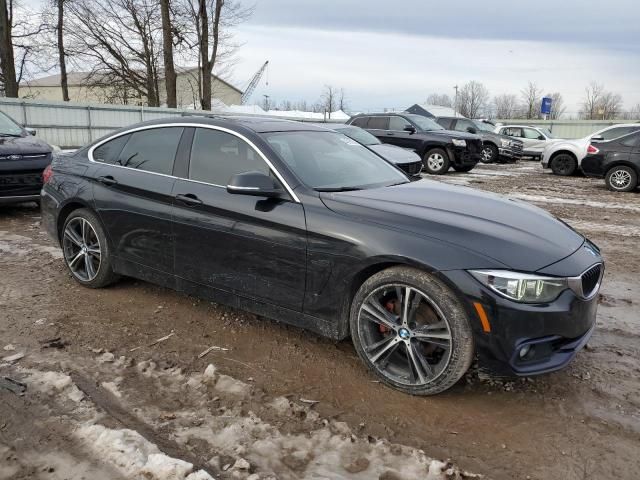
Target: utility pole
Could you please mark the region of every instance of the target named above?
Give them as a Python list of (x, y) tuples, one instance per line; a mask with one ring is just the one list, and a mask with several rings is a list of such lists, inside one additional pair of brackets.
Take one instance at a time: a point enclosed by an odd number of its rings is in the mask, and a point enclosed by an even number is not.
[(454, 108), (454, 117), (457, 117), (457, 109), (458, 91), (458, 85), (456, 85), (453, 87), (455, 91)]
[(270, 105), (269, 100), (270, 96), (266, 94), (263, 95), (264, 99), (264, 110), (267, 111), (270, 109)]

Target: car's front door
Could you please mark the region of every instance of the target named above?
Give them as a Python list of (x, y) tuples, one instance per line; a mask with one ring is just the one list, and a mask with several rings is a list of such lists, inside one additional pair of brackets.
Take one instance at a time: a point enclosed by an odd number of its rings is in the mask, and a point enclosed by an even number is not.
[(523, 132), (523, 136), (524, 148), (526, 154), (533, 155), (541, 155), (544, 149), (547, 144), (547, 139), (542, 133), (537, 130), (533, 128), (528, 128), (524, 127), (526, 128), (522, 128)]
[(184, 156), (188, 166), (183, 173), (184, 178), (177, 179), (173, 189), (174, 204), (175, 270), (179, 280), (301, 311), (305, 288), (307, 243), (305, 215), (303, 205), (287, 195), (280, 199), (227, 193), (226, 186), (233, 175), (253, 171), (273, 175), (273, 171), (258, 151), (244, 139), (231, 132), (202, 127), (195, 129), (190, 152)]
[[(422, 143), (421, 139), (416, 135), (417, 128), (410, 122), (406, 119), (400, 116), (390, 116), (389, 121), (388, 142), (400, 147), (415, 150), (419, 150)], [(413, 132), (405, 130), (405, 128), (414, 128)]]
[(184, 131), (183, 127), (157, 127), (138, 130), (115, 138), (100, 145), (89, 153), (90, 159), (99, 164), (93, 189), (95, 207), (104, 225), (113, 249), (113, 255), (116, 259), (128, 261), (166, 273), (173, 273), (173, 242), (171, 230), (172, 191), (175, 179), (172, 175), (176, 153)]

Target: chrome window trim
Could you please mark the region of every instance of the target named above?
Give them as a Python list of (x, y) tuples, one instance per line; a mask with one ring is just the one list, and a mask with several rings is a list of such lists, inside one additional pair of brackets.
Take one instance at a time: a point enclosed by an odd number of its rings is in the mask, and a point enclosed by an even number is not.
[(145, 130), (157, 128), (179, 127), (186, 128), (206, 128), (227, 133), (241, 139), (254, 149), (263, 160), (274, 173), (280, 182), (282, 183), (289, 194), (296, 203), (301, 203), (298, 197), (269, 159), (254, 143), (242, 134), (227, 128), (213, 125), (198, 123), (188, 123), (179, 122), (173, 123), (150, 125), (134, 128), (115, 134), (92, 146), (89, 150), (87, 155), (90, 162), (102, 165), (133, 170), (150, 174), (179, 179), (226, 189), (226, 186), (219, 185), (201, 181), (154, 172), (132, 168), (120, 165), (111, 164), (94, 160), (93, 153), (95, 149), (108, 142), (121, 136)]

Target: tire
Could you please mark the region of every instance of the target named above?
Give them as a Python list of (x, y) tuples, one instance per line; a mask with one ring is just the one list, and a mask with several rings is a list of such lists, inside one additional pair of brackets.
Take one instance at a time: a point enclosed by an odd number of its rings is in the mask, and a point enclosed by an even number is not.
[(621, 192), (628, 192), (634, 190), (638, 184), (638, 176), (636, 172), (633, 168), (627, 166), (619, 165), (620, 166), (615, 166), (608, 171), (605, 177), (605, 182), (608, 189), (612, 191)]
[[(436, 278), (419, 269), (404, 267), (392, 267), (374, 275), (364, 282), (353, 299), (350, 312), (350, 332), (356, 351), (367, 367), (386, 385), (411, 395), (434, 395), (449, 389), (461, 378), (471, 365), (474, 353), (474, 342), (471, 328), (465, 310), (453, 292)], [(409, 298), (408, 321), (403, 324), (401, 313), (405, 311), (402, 300)], [(413, 304), (420, 298), (416, 308)], [(401, 298), (399, 306), (397, 298)]]
[(494, 163), (498, 158), (499, 153), (498, 149), (495, 145), (491, 144), (486, 144), (482, 146), (481, 157), (481, 162), (486, 164), (490, 163)]
[(577, 168), (577, 163), (576, 159), (571, 154), (562, 153), (553, 157), (550, 162), (550, 167), (553, 173), (557, 175), (564, 176), (571, 176), (576, 172)]
[(476, 165), (468, 166), (456, 166), (454, 165), (453, 167), (455, 171), (460, 172), (468, 172), (472, 170), (475, 166)]
[(450, 167), (450, 162), (449, 157), (446, 151), (440, 148), (434, 148), (427, 151), (424, 156), (423, 159), (424, 168), (428, 174), (441, 175), (446, 173)]
[(82, 208), (72, 212), (66, 219), (63, 227), (61, 241), (65, 263), (74, 279), (82, 285), (91, 288), (102, 288), (116, 281), (118, 277), (111, 268), (110, 248), (101, 223), (96, 214), (88, 209)]

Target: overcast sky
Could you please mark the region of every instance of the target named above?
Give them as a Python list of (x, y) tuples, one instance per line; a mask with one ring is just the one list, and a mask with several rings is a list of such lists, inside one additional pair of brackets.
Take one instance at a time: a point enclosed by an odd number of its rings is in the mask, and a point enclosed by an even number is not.
[(304, 99), (313, 103), (318, 99), (325, 84), (344, 88), (351, 107), (356, 110), (403, 109), (416, 102), (423, 102), (429, 93), (454, 93), (453, 87), (474, 79), (484, 83), (492, 95), (502, 93), (518, 93), (531, 79), (547, 92), (560, 91), (564, 96), (568, 112), (577, 112), (587, 84), (593, 80), (603, 83), (606, 88), (622, 95), (627, 109), (640, 102), (640, 0), (469, 0), (440, 1), (422, 0), (256, 0), (254, 16), (237, 30), (237, 39), (244, 43), (239, 53), (240, 61), (233, 75), (234, 82), (242, 88), (266, 59), (270, 61), (267, 87), (264, 76), (251, 101), (257, 101), (266, 93), (275, 101)]

